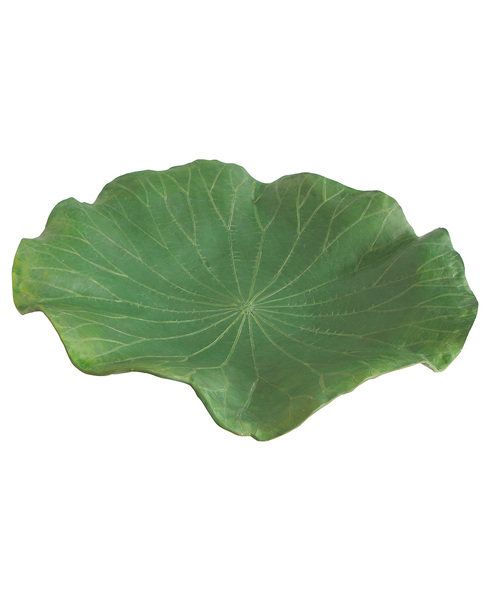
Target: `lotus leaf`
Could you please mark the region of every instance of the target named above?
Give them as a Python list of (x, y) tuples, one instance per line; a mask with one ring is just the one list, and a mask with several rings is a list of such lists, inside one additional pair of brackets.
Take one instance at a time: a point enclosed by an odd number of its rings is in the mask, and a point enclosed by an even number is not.
[(191, 384), (218, 425), (239, 434), (265, 441), (291, 430), (326, 403), (372, 377), (420, 362), (436, 371), (444, 369), (460, 351), (476, 316), (477, 302), (466, 282), (462, 260), (453, 248), (447, 231), (440, 228), (418, 238), (394, 199), (379, 191), (359, 191), (318, 175), (304, 173), (283, 177), (268, 185), (255, 180), (239, 165), (200, 160), (164, 171), (144, 171), (123, 175), (105, 186), (93, 205), (70, 198), (61, 202), (53, 209), (42, 236), (20, 242), (13, 268), (14, 301), (20, 313), (43, 311), (55, 327), (74, 365), (86, 373), (101, 375), (131, 371), (141, 371)]

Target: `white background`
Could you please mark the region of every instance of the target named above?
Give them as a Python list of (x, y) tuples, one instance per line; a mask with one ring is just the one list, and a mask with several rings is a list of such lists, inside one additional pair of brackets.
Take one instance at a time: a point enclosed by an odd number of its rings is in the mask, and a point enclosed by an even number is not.
[[(0, 597), (4, 600), (194, 599), (487, 600), (490, 596), (490, 407), (488, 390), (489, 274), (488, 264), (489, 146), (489, 22), (484, 1), (430, 1), (247, 2), (45, 1), (6, 2), (1, 19), (1, 307), (2, 397), (0, 407)], [(241, 164), (263, 182), (297, 171), (313, 171), (361, 189), (381, 189), (397, 198), (419, 235), (445, 225), (466, 262), (468, 279), (480, 302), (480, 314), (461, 354), (445, 373), (435, 374), (420, 365), (372, 380), (321, 410), (298, 429), (274, 441), (262, 443), (232, 435), (216, 426), (189, 387), (143, 374), (91, 377), (78, 372), (70, 363), (55, 332), (41, 313), (20, 317), (11, 300), (10, 268), (19, 238), (38, 236), (54, 203), (69, 196), (92, 202), (104, 183), (127, 171), (166, 168), (198, 158), (216, 158)]]

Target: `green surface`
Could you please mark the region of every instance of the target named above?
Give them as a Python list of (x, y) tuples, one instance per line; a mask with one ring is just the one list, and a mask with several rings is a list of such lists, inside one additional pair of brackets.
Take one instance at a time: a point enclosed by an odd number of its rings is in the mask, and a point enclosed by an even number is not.
[(106, 186), (93, 205), (67, 198), (54, 207), (42, 236), (20, 242), (13, 268), (14, 301), (20, 312), (43, 311), (57, 330), (75, 367), (96, 375), (139, 370), (191, 384), (217, 423), (232, 432), (266, 440), (289, 431), (333, 398), (350, 390), (369, 378), (419, 362), (442, 371), (459, 353), (476, 315), (477, 303), (465, 280), (463, 264), (443, 228), (417, 238), (397, 203), (383, 192), (361, 192), (320, 176), (306, 173), (283, 177), (270, 184), (259, 183), (238, 165), (202, 160), (162, 172), (146, 171), (123, 175)]

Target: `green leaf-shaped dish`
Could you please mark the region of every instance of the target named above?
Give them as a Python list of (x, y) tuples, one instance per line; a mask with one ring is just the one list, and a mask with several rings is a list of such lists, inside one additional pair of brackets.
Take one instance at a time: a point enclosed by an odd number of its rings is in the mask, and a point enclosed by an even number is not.
[(358, 191), (320, 176), (308, 173), (286, 176), (268, 185), (254, 180), (241, 166), (201, 160), (164, 171), (144, 171), (121, 176), (106, 186), (93, 205), (70, 198), (56, 205), (41, 236), (20, 243), (13, 267), (14, 302), (21, 313), (42, 310), (56, 328), (74, 365), (86, 373), (101, 375), (129, 371), (142, 371), (191, 384), (218, 425), (236, 433), (267, 441), (290, 430), (335, 397), (380, 374), (421, 362), (436, 371), (444, 369), (459, 353), (476, 315), (477, 303), (465, 279), (463, 264), (443, 228), (417, 238), (395, 200), (383, 193)]

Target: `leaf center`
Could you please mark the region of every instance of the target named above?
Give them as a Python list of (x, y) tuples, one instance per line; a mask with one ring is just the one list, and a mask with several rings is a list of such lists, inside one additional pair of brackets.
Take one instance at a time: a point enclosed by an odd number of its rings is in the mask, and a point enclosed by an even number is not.
[(245, 315), (250, 315), (254, 313), (255, 307), (255, 303), (250, 300), (243, 303), (240, 308), (241, 308), (241, 313)]

